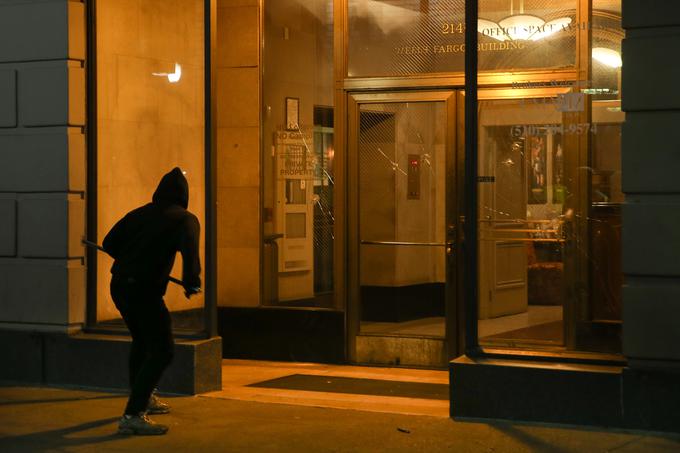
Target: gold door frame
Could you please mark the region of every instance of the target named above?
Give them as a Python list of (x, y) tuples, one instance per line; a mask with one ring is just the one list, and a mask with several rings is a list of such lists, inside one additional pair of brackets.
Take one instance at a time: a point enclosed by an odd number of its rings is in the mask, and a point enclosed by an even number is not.
[(347, 197), (347, 237), (347, 303), (346, 308), (347, 330), (347, 358), (352, 362), (356, 362), (356, 337), (360, 332), (359, 237), (358, 233), (359, 219), (358, 147), (359, 109), (363, 104), (419, 102), (444, 102), (446, 107), (445, 170), (446, 189), (445, 228), (446, 247), (445, 334), (448, 357), (453, 359), (458, 353), (458, 334), (460, 330), (456, 324), (458, 317), (457, 276), (456, 267), (458, 243), (458, 209), (460, 188), (456, 186), (458, 170), (457, 113), (457, 91), (452, 90), (436, 91), (383, 92), (375, 93), (348, 93), (347, 98), (348, 125), (347, 130), (347, 153), (344, 159), (346, 171), (346, 186), (340, 189)]
[[(463, 192), (464, 172), (464, 94), (465, 78), (463, 72), (362, 78), (348, 78), (348, 0), (334, 0), (333, 8), (334, 26), (335, 144), (336, 156), (335, 225), (334, 259), (335, 306), (346, 311), (346, 358), (352, 358), (354, 354), (354, 333), (357, 327), (351, 320), (349, 302), (350, 290), (348, 276), (348, 234), (350, 225), (348, 221), (348, 138), (349, 128), (348, 117), (350, 97), (354, 92), (445, 89), (450, 90), (459, 90), (457, 106), (459, 120), (455, 123), (457, 169), (456, 173), (458, 206), (462, 209), (465, 196)], [(521, 89), (513, 89), (513, 83), (548, 84), (555, 81), (572, 82), (590, 79), (592, 63), (591, 58), (591, 42), (592, 32), (589, 27), (578, 27), (576, 35), (576, 59), (574, 68), (548, 70), (540, 69), (515, 72), (503, 71), (478, 73), (478, 85), (480, 92), (491, 93), (493, 89), (504, 89), (504, 95), (518, 97), (530, 94)], [(447, 330), (452, 323), (458, 327), (454, 340), (446, 331), (450, 355), (454, 350), (462, 353), (464, 338), (464, 327), (463, 304), (460, 303), (453, 321), (447, 318)], [(565, 302), (565, 322), (574, 322), (580, 309), (588, 304), (577, 294), (571, 294)], [(589, 286), (589, 276), (584, 264), (577, 261), (565, 271), (565, 279), (578, 278), (585, 286)], [(576, 11), (576, 23), (592, 22), (592, 0), (577, 0)], [(589, 136), (580, 140), (574, 168), (589, 166)], [(584, 194), (589, 194), (590, 186), (589, 178), (577, 176), (575, 189)], [(586, 99), (586, 110), (575, 118), (565, 118), (565, 120), (582, 123), (591, 118), (591, 103)], [(586, 219), (590, 209), (588, 199), (575, 206), (579, 215), (586, 214)], [(456, 279), (463, 279), (462, 253), (457, 253)], [(588, 222), (577, 225), (579, 237), (588, 238)], [(576, 339), (570, 334), (564, 337), (567, 347), (573, 347)], [(458, 285), (459, 299), (463, 297), (462, 285)], [(462, 227), (458, 225), (458, 236), (462, 241)], [(540, 96), (536, 89), (530, 89), (535, 96)], [(463, 222), (459, 215), (458, 223)]]
[[(560, 95), (568, 93), (572, 90), (572, 86), (557, 86), (537, 88), (515, 89), (503, 87), (478, 89), (478, 101), (503, 100), (540, 99), (555, 98)], [(549, 350), (560, 351), (565, 347), (572, 349), (574, 340), (571, 334), (576, 321), (574, 314), (578, 307), (578, 302), (569, 291), (565, 291), (565, 296), (563, 308), (563, 321), (564, 345), (560, 346), (542, 347), (542, 354)], [(498, 353), (506, 355), (512, 351), (501, 345), (489, 345), (479, 348), (486, 353)], [(570, 115), (563, 115), (563, 127), (568, 128), (569, 124), (578, 124), (583, 114), (579, 113)], [(571, 261), (572, 267), (582, 260), (577, 255), (565, 253), (565, 261)], [(522, 348), (532, 349), (538, 344), (529, 340), (523, 343), (519, 343)], [(579, 202), (587, 203), (590, 198), (589, 192), (585, 195), (581, 192), (574, 192), (582, 194), (578, 197)], [(584, 182), (580, 180), (569, 186), (571, 192), (579, 190), (577, 184)], [(574, 144), (574, 149), (578, 150), (579, 154), (583, 152), (582, 144)], [(567, 274), (566, 263), (565, 264), (565, 280), (577, 278)], [(565, 246), (570, 246), (570, 238), (566, 238)], [(579, 135), (577, 140), (582, 141), (584, 137)], [(567, 170), (565, 161), (565, 175)], [(585, 110), (589, 111), (590, 107)], [(586, 147), (586, 151), (590, 148)]]

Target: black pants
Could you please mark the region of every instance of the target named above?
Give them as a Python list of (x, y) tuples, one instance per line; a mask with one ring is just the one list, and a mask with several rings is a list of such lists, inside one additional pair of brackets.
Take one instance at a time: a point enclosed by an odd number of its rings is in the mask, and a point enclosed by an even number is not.
[(163, 372), (170, 363), (173, 357), (174, 343), (172, 335), (171, 319), (162, 297), (157, 290), (141, 283), (114, 276), (111, 282), (111, 294), (117, 308), (120, 312), (132, 336), (132, 341), (129, 358), (129, 378), (131, 393), (124, 414), (136, 415), (146, 410), (150, 396), (161, 377)]

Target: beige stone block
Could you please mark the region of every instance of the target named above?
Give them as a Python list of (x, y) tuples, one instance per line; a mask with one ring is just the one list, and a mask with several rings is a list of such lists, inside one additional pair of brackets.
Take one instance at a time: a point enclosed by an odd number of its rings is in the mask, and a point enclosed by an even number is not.
[(118, 99), (118, 59), (117, 55), (107, 52), (101, 51), (97, 54), (97, 117), (99, 124), (104, 120), (113, 119), (117, 109)]
[(205, 87), (204, 70), (203, 66), (188, 65), (184, 65), (182, 70), (183, 78), (181, 82), (175, 85), (181, 85), (183, 90), (180, 100), (182, 108), (181, 115), (179, 119), (182, 125), (191, 126), (200, 126), (202, 129), (205, 122)]
[(128, 212), (151, 201), (151, 192), (145, 191), (141, 191), (136, 187), (127, 188), (122, 187), (120, 188), (99, 188), (98, 193), (98, 219), (97, 223), (98, 229), (98, 237), (101, 241), (115, 223), (123, 217)]
[(71, 126), (85, 126), (86, 111), (86, 97), (85, 70), (81, 67), (68, 67), (68, 100), (69, 104), (68, 113), (68, 124)]
[(259, 24), (258, 9), (255, 5), (245, 7), (238, 7), (218, 8), (217, 15), (217, 67), (253, 67), (258, 66), (259, 54)]
[(112, 112), (113, 119), (134, 122), (158, 122), (159, 112), (158, 92), (161, 84), (168, 84), (167, 79), (153, 76), (152, 72), (162, 72), (168, 65), (162, 67), (151, 59), (125, 55), (119, 55), (116, 67), (117, 73), (117, 83), (114, 89), (117, 93), (115, 106)]
[(219, 247), (217, 251), (218, 255), (218, 265), (217, 269), (218, 281), (218, 306), (259, 306), (260, 300), (259, 248), (231, 247)]
[(149, 198), (163, 175), (177, 165), (186, 171), (191, 191), (204, 186), (204, 162), (203, 129), (199, 127), (180, 126), (166, 123), (111, 121), (101, 121), (99, 131), (99, 157), (98, 161), (99, 187), (135, 187), (146, 192)]
[(680, 47), (680, 36), (674, 34), (665, 36), (661, 35), (628, 37), (622, 41), (622, 55), (624, 62), (622, 74), (622, 92), (626, 93), (622, 100), (622, 109), (627, 112), (632, 111), (676, 110), (680, 109), (680, 88), (676, 82), (680, 74), (680, 63), (675, 58), (669, 58), (668, 49)]
[(85, 323), (86, 303), (86, 269), (80, 260), (70, 260), (67, 262), (68, 296), (68, 320), (69, 324), (81, 323)]
[(114, 0), (98, 3), (97, 10), (98, 56), (104, 53), (133, 56), (161, 61), (171, 64), (177, 62), (183, 65), (203, 66), (204, 57), (204, 21), (202, 0)]
[[(194, 78), (188, 74), (196, 72), (185, 65), (181, 68), (182, 74), (179, 83), (170, 83), (166, 77), (157, 77), (153, 82), (154, 89), (157, 89), (158, 113), (158, 122), (162, 124), (175, 124), (180, 125), (185, 124), (185, 120), (197, 120), (202, 122), (202, 114), (197, 118), (191, 118), (191, 114), (184, 114), (187, 110), (191, 111), (194, 104), (197, 100), (191, 83)], [(166, 62), (154, 62), (157, 68), (154, 72), (161, 73), (172, 73), (176, 70), (174, 63)]]
[(680, 3), (675, 0), (658, 0), (652, 3), (645, 0), (628, 0), (621, 2), (623, 9), (623, 27), (627, 29), (638, 28), (647, 28), (680, 25)]
[(255, 68), (236, 68), (226, 69), (217, 69), (217, 91), (218, 95), (217, 106), (217, 127), (259, 127), (259, 114), (260, 110), (259, 93), (259, 70)]
[(140, 55), (171, 63), (177, 62), (183, 65), (202, 65), (204, 58), (204, 33), (203, 0), (144, 0), (139, 3), (140, 39)]
[(218, 8), (234, 7), (245, 6), (258, 6), (260, 0), (217, 0), (217, 4)]
[(86, 56), (86, 51), (85, 36), (86, 32), (85, 21), (85, 7), (83, 3), (70, 1), (68, 3), (68, 53), (69, 59), (81, 60), (85, 60)]
[(172, 144), (172, 128), (166, 127), (153, 123), (141, 122), (110, 121), (101, 123), (98, 136), (99, 142), (98, 174), (100, 187), (125, 187), (139, 190), (143, 188), (147, 191), (157, 183), (162, 174), (163, 169), (167, 166), (166, 157), (170, 152)]
[(642, 276), (661, 276), (677, 278), (680, 276), (680, 263), (677, 252), (680, 248), (680, 230), (677, 226), (680, 222), (680, 196), (670, 195), (659, 197), (630, 194), (623, 205), (622, 214), (623, 221), (622, 232), (622, 264), (624, 274)]
[(81, 240), (85, 237), (85, 201), (81, 196), (73, 194), (68, 194), (68, 258), (81, 257), (85, 257), (85, 250)]
[(638, 277), (629, 277), (623, 287), (623, 351), (626, 357), (640, 359), (665, 360), (680, 360), (680, 351), (677, 346), (680, 341), (680, 330), (677, 323), (680, 318), (680, 286), (676, 279), (666, 279)]
[(175, 61), (165, 61), (145, 57), (122, 55), (112, 55), (104, 53), (98, 62), (99, 80), (99, 90), (98, 107), (99, 119), (112, 119), (130, 121), (158, 122), (190, 126), (204, 126), (204, 72), (202, 66), (182, 64), (182, 74), (178, 83), (172, 83), (164, 76), (154, 76), (153, 74), (171, 73), (175, 72)]
[(68, 139), (68, 186), (70, 191), (85, 191), (86, 185), (86, 156), (85, 135), (79, 132), (73, 133), (69, 130)]
[(98, 57), (103, 53), (135, 55), (139, 54), (141, 42), (140, 37), (140, 0), (116, 0), (114, 1), (101, 1), (97, 3), (97, 45)]
[(260, 240), (259, 193), (259, 188), (217, 188), (217, 235), (218, 247), (259, 247)]
[[(180, 81), (176, 83), (169, 83), (167, 78), (157, 77), (153, 86), (157, 91), (159, 121), (163, 123), (177, 124), (183, 126), (203, 126), (205, 106), (204, 101), (204, 72), (202, 67), (184, 64), (180, 67), (182, 72)], [(159, 72), (173, 73), (175, 69), (174, 63), (156, 62)]]
[(13, 259), (0, 262), (0, 295), (3, 302), (0, 306), (0, 321), (18, 323), (42, 324), (48, 329), (54, 326), (63, 326), (83, 322), (85, 314), (85, 269), (80, 260), (54, 259)]
[(245, 128), (219, 128), (217, 135), (217, 183), (219, 187), (258, 187), (260, 182), (259, 128), (255, 127)]

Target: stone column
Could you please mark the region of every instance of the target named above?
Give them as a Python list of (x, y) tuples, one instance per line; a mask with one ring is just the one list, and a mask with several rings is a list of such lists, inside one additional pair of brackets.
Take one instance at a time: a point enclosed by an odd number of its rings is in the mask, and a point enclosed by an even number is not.
[[(127, 388), (127, 355), (130, 341), (128, 337), (79, 333), (85, 321), (86, 276), (82, 240), (85, 232), (86, 155), (85, 134), (85, 67), (86, 49), (85, 4), (80, 1), (53, 0), (29, 1), (0, 0), (0, 364), (0, 380), (8, 380), (118, 388)], [(174, 361), (159, 384), (159, 390), (179, 393), (195, 393), (219, 389), (221, 385), (221, 339), (217, 337), (203, 340), (177, 340)]]
[(217, 91), (217, 205), (218, 306), (258, 307), (260, 301), (260, 77), (259, 59), (260, 27), (258, 0), (217, 0), (217, 59), (216, 63)]
[[(32, 353), (41, 349), (33, 344), (40, 337), (26, 332), (71, 332), (80, 328), (85, 318), (85, 279), (84, 250), (80, 243), (85, 227), (85, 75), (85, 10), (83, 2), (62, 0), (13, 2), (2, 0), (0, 6), (0, 335), (14, 335), (10, 346), (3, 344), (2, 351), (22, 359), (19, 363), (39, 361)], [(19, 378), (32, 371), (24, 366), (1, 374), (5, 377)]]
[(680, 46), (680, 2), (673, 0), (623, 0), (623, 25), (627, 33), (623, 45), (623, 69), (622, 82), (623, 108), (626, 112), (626, 121), (623, 128), (622, 149), (623, 189), (626, 194), (626, 202), (623, 209), (623, 268), (625, 276), (623, 291), (623, 350), (630, 367), (624, 371), (624, 402), (626, 418), (629, 424), (637, 428), (676, 429), (680, 420), (677, 407), (680, 402), (680, 391), (677, 386), (680, 367), (680, 63), (677, 50)]
[(653, 8), (647, 0), (625, 0), (624, 4), (623, 24), (627, 34), (623, 44), (623, 108), (626, 112), (622, 143), (623, 186), (626, 197), (623, 219), (623, 264), (626, 283), (624, 287), (624, 354), (633, 361), (680, 361), (680, 234), (680, 61), (677, 50), (680, 46), (680, 2), (669, 0), (655, 0)]

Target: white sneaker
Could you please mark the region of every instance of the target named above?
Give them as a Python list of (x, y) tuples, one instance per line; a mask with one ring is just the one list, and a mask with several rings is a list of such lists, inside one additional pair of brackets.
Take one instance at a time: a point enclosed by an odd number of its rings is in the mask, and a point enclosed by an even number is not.
[(164, 425), (153, 422), (144, 413), (137, 415), (123, 415), (119, 421), (118, 434), (135, 435), (163, 435), (168, 431), (168, 427)]

